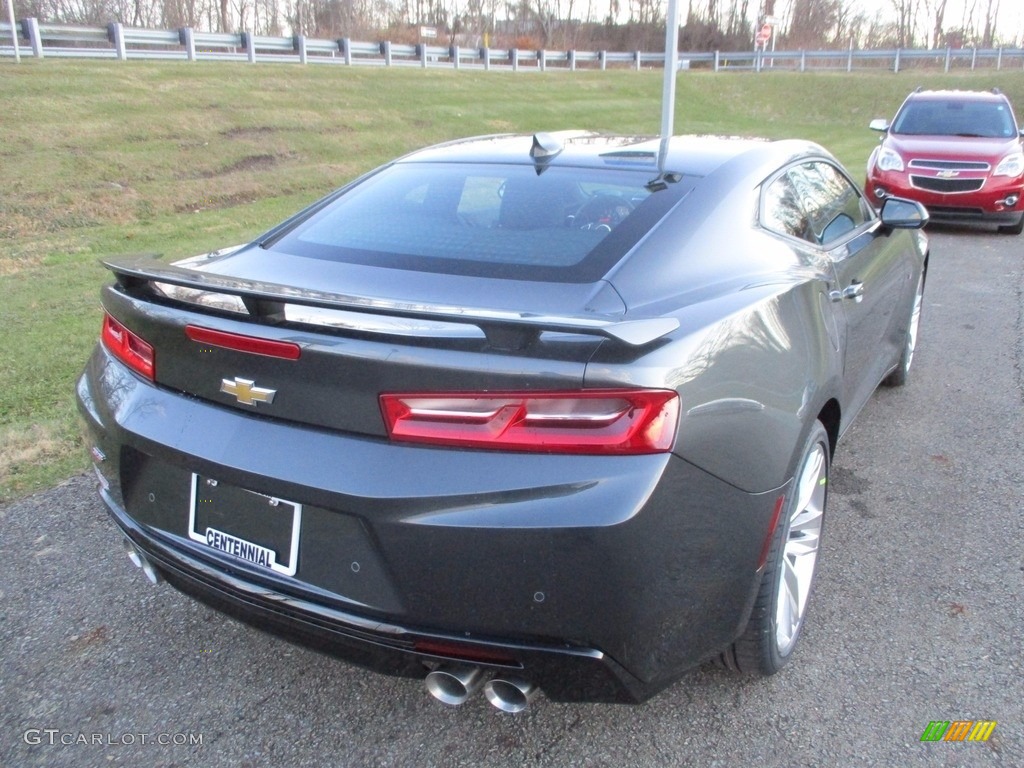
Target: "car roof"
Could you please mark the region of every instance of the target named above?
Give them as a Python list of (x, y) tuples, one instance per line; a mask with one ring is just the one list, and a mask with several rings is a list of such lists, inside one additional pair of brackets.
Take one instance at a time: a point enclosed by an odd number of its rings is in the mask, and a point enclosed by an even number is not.
[[(425, 148), (400, 158), (397, 162), (501, 163), (535, 165), (540, 169), (549, 166), (646, 170), (656, 175), (660, 141), (657, 137), (637, 135), (613, 135), (582, 131), (563, 131), (528, 135), (496, 135), (467, 138)], [(746, 155), (748, 168), (758, 167), (777, 168), (796, 157), (806, 155), (829, 155), (821, 147), (811, 142), (795, 140), (773, 141), (756, 138), (695, 135), (671, 137), (665, 164), (666, 171), (693, 176), (707, 176), (734, 158)]]

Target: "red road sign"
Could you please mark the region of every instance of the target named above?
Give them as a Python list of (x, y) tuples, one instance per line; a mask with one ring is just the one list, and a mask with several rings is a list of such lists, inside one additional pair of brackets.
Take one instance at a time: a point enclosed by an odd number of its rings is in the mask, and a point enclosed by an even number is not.
[(772, 35), (772, 27), (766, 23), (757, 33), (755, 40), (757, 45), (764, 45), (769, 41)]

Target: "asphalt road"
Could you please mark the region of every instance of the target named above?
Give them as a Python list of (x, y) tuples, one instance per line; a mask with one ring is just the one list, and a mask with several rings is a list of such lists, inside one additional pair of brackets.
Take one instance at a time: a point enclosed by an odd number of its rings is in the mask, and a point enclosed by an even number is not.
[[(710, 666), (699, 668), (644, 706), (558, 705), (539, 697), (525, 714), (512, 717), (491, 708), (481, 695), (457, 710), (437, 704), (417, 682), (382, 677), (271, 638), (198, 605), (165, 585), (152, 587), (128, 561), (87, 476), (0, 510), (0, 766), (431, 766), (664, 766), (1024, 766), (1024, 445), (1024, 239), (981, 232), (934, 231), (921, 341), (911, 381), (903, 390), (879, 390), (841, 444), (834, 469), (824, 553), (810, 617), (795, 662), (769, 681), (738, 678)], [(987, 743), (920, 743), (921, 734), (932, 720), (994, 720), (998, 723)]]

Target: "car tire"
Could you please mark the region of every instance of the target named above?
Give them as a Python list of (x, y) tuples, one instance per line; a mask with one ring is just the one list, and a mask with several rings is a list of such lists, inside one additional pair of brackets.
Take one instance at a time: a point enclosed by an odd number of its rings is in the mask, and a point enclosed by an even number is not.
[(920, 321), (923, 304), (923, 297), (925, 278), (923, 270), (918, 281), (910, 316), (905, 334), (904, 346), (896, 368), (884, 379), (885, 386), (896, 387), (902, 386), (907, 383), (919, 337)]
[(1020, 235), (1024, 230), (1024, 213), (1016, 224), (999, 226), (998, 231), (1003, 234), (1016, 235)]
[(802, 448), (794, 481), (773, 535), (755, 603), (744, 633), (721, 655), (720, 664), (741, 673), (769, 676), (779, 671), (791, 657), (803, 626), (815, 574), (827, 498), (830, 461), (830, 442), (824, 426), (816, 420)]

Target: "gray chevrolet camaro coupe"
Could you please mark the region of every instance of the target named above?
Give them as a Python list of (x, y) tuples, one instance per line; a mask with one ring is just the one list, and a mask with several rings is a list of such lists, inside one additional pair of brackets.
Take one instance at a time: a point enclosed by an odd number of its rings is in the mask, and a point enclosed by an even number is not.
[(427, 689), (445, 703), (459, 704), (480, 687), (499, 709), (521, 710), (538, 687), (556, 701), (641, 702), (708, 658), (744, 672), (773, 674), (790, 658), (807, 611), (836, 442), (880, 382), (903, 384), (915, 349), (927, 261), (926, 212), (918, 203), (892, 198), (877, 212), (830, 154), (810, 142), (684, 137), (667, 140), (576, 133), (472, 138), (419, 151), (368, 173), (246, 245), (170, 264), (148, 256), (107, 261), (116, 282), (104, 289), (102, 336), (76, 388), (103, 499), (123, 534), (129, 555), (147, 574), (247, 622), (376, 670), (426, 679)]

